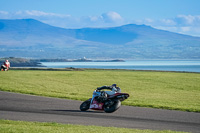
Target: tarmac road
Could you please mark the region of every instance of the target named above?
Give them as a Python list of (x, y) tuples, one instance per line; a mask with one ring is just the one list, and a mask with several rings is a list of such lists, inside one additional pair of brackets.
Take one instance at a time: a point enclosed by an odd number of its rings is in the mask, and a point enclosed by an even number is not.
[(29, 121), (50, 122), (54, 122), (72, 124), (92, 125), (118, 127), (130, 128), (139, 129), (167, 130), (182, 131), (200, 133), (200, 113), (187, 112), (177, 111), (163, 110), (157, 109), (145, 108), (126, 106), (121, 106), (120, 109), (113, 113), (107, 113), (96, 111), (88, 110), (90, 111), (82, 112), (78, 109), (82, 101), (77, 101), (61, 99), (36, 96), (20, 94), (0, 91), (0, 119), (17, 120)]

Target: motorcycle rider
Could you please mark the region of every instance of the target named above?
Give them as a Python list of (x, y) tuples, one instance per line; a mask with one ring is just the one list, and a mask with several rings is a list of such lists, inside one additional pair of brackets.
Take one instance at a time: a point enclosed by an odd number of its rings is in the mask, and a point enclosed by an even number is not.
[(7, 60), (5, 60), (4, 64), (1, 65), (1, 70), (8, 71), (8, 70), (10, 67), (10, 62)]
[[(93, 91), (93, 93), (92, 98), (90, 98), (82, 103), (80, 106), (80, 110), (83, 111), (85, 111), (89, 109), (96, 110), (103, 110), (107, 113), (111, 113), (117, 110), (121, 105), (121, 101), (123, 101), (129, 97), (129, 94), (127, 93), (121, 93), (121, 89), (115, 84), (111, 85), (113, 86), (105, 86), (99, 87)], [(100, 91), (104, 89), (108, 89), (112, 91)]]
[[(98, 91), (105, 89), (109, 89), (110, 90), (114, 93), (116, 92), (120, 93), (121, 91), (120, 87), (117, 86), (117, 84), (113, 84), (110, 86), (106, 86), (98, 87), (97, 90)], [(100, 101), (103, 101), (107, 100), (107, 93), (104, 91), (103, 90), (98, 98)]]
[(100, 90), (98, 91), (105, 89), (107, 89), (118, 92), (122, 92), (121, 91), (120, 87), (117, 86), (117, 84), (113, 84), (110, 86), (106, 86), (98, 87), (97, 90)]

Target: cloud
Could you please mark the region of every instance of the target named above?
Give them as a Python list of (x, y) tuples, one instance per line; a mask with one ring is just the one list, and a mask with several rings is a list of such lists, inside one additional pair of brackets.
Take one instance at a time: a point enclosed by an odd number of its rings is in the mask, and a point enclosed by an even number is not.
[(57, 17), (61, 18), (70, 17), (70, 15), (66, 14), (60, 14), (52, 13), (48, 13), (41, 11), (33, 10), (31, 11), (28, 10), (24, 11), (24, 13), (22, 12), (21, 14), (26, 14), (24, 15), (31, 16), (38, 16), (42, 17), (40, 16), (45, 17), (46, 16)]
[(120, 16), (121, 15), (116, 12), (110, 11), (111, 12), (103, 13), (102, 15), (102, 19), (107, 23), (108, 23), (112, 22), (110, 23), (114, 22), (115, 23), (119, 23), (123, 22), (123, 18)]
[(147, 23), (152, 25), (167, 26), (192, 26), (196, 25), (200, 26), (200, 15), (193, 16), (191, 15), (178, 15), (174, 18), (170, 18), (166, 19), (167, 18), (157, 20), (149, 19), (150, 18), (146, 19), (144, 19), (136, 22), (144, 23)]
[[(72, 27), (76, 25), (78, 20), (77, 18), (70, 16), (72, 15), (66, 14), (62, 14), (50, 13), (41, 11), (33, 10), (24, 10), (26, 11), (22, 11), (10, 12), (0, 11), (0, 19), (25, 19), (30, 18), (35, 19), (40, 21), (54, 26), (66, 28), (70, 28), (71, 25)], [(66, 26), (69, 25), (68, 27)]]
[(9, 12), (4, 11), (0, 11), (0, 19), (9, 19), (10, 18), (9, 13)]
[(170, 23), (165, 25), (167, 27), (176, 27), (176, 30), (171, 30), (174, 32), (176, 32), (184, 34), (192, 35), (196, 36), (200, 36), (200, 31), (196, 29), (200, 29), (200, 15), (178, 15), (174, 18), (168, 20), (172, 23)]
[(4, 15), (8, 15), (10, 13), (5, 11), (0, 11), (0, 14)]
[(155, 28), (169, 31), (184, 34), (196, 36), (200, 36), (200, 30), (199, 32), (200, 26), (200, 15), (177, 15), (177, 16), (173, 18), (169, 18), (157, 19), (158, 20), (154, 19), (155, 20), (147, 18), (145, 19), (134, 21), (132, 21), (138, 24), (145, 24), (151, 26)]
[(155, 28), (169, 31), (178, 33), (191, 35), (200, 37), (200, 15), (178, 15), (173, 18), (166, 18), (158, 19), (146, 18), (138, 20), (125, 20), (119, 13), (112, 11), (104, 13), (100, 14), (102, 15), (90, 16), (76, 17), (69, 14), (62, 14), (52, 13), (35, 10), (26, 10), (24, 11), (18, 11), (14, 12), (0, 11), (0, 19), (21, 19), (32, 18), (51, 25), (64, 28), (74, 28), (95, 27), (111, 27), (118, 26), (131, 23), (138, 24), (143, 24), (151, 26)]
[(116, 26), (123, 25), (123, 18), (116, 12), (108, 12), (98, 16), (91, 16), (75, 17), (68, 14), (62, 14), (50, 13), (41, 11), (33, 10), (24, 10), (26, 11), (8, 12), (4, 11), (0, 11), (0, 19), (23, 19), (30, 18), (38, 20), (51, 25), (66, 28), (74, 28), (93, 27), (103, 27)]
[(199, 25), (200, 27), (200, 14), (199, 16), (195, 15), (197, 16), (187, 15), (178, 15), (174, 20), (176, 21), (178, 25), (186, 26), (193, 25)]
[(162, 25), (172, 25), (170, 26), (176, 25), (176, 22), (174, 20), (170, 19), (161, 19), (160, 22)]
[(191, 27), (181, 27), (181, 29), (183, 32), (187, 32), (191, 30)]
[(28, 18), (39, 19), (39, 20), (48, 18), (51, 19), (49, 18), (54, 19), (64, 18), (68, 18), (71, 16), (67, 14), (60, 14), (52, 13), (48, 13), (41, 11), (34, 10), (28, 11), (30, 10), (26, 10), (24, 11), (18, 11), (13, 13), (9, 13), (10, 15), (10, 17), (18, 19), (23, 19)]

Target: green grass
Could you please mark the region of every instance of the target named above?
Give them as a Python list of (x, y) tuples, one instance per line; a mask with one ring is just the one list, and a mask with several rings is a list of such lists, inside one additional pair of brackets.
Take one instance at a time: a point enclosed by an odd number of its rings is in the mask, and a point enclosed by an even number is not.
[(18, 121), (4, 120), (0, 120), (0, 132), (3, 133), (184, 133), (182, 132), (178, 132), (166, 130), (167, 131), (160, 131), (146, 130), (142, 130), (123, 128), (110, 127), (92, 126), (74, 125), (70, 124), (66, 124), (50, 123), (31, 122)]
[(123, 105), (146, 107), (159, 108), (166, 109), (187, 111), (196, 112), (200, 112), (200, 74), (196, 73), (186, 73), (164, 72), (138, 71), (114, 70), (96, 70), (74, 71), (50, 71), (28, 70), (12, 70), (5, 72), (0, 72), (1, 79), (0, 82), (0, 90), (4, 91), (17, 92), (21, 93), (38, 95), (43, 96), (63, 98), (69, 99), (80, 100), (85, 100), (91, 97), (94, 89), (101, 86), (106, 85), (110, 85), (116, 83), (121, 87), (122, 91), (130, 94), (130, 98), (121, 103), (125, 104)]

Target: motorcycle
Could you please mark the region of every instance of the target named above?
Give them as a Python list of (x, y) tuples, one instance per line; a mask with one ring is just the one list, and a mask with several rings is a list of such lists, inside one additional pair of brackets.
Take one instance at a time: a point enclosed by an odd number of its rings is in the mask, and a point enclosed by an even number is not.
[(129, 94), (127, 93), (123, 93), (115, 91), (117, 90), (112, 89), (111, 91), (105, 91), (95, 90), (93, 93), (93, 97), (85, 101), (80, 105), (80, 109), (81, 111), (85, 111), (89, 109), (95, 110), (99, 110), (104, 111), (107, 113), (111, 113), (115, 111), (121, 106), (121, 102), (128, 98), (129, 96)]
[(8, 69), (5, 65), (1, 65), (1, 71), (8, 71)]

